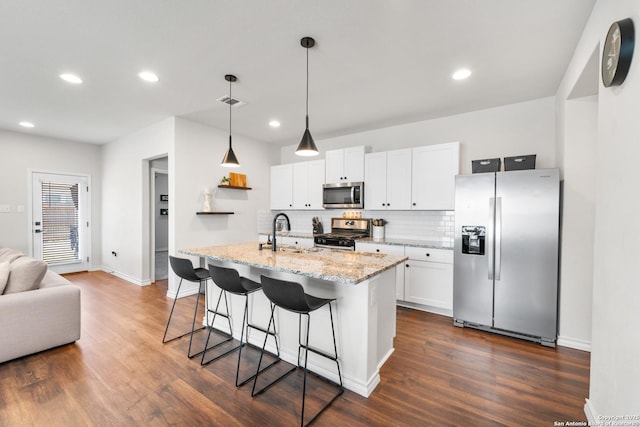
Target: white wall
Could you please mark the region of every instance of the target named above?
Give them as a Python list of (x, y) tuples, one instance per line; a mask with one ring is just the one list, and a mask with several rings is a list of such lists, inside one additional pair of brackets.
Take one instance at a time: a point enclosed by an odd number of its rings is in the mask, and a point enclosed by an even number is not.
[[(43, 171), (90, 175), (92, 185), (91, 199), (92, 247), (92, 267), (99, 266), (101, 249), (100, 243), (101, 235), (99, 227), (101, 214), (101, 174), (100, 147), (96, 145), (60, 140), (21, 133), (0, 130), (0, 150), (2, 158), (0, 162), (0, 204), (8, 204), (11, 208), (11, 213), (0, 213), (0, 246), (13, 247), (28, 254), (31, 229), (28, 224), (29, 193), (28, 184), (29, 169)], [(18, 206), (24, 206), (24, 212), (18, 212)]]
[[(173, 117), (102, 146), (103, 192), (103, 210), (102, 221), (103, 239), (102, 243), (103, 269), (141, 286), (150, 282), (150, 234), (149, 207), (150, 203), (149, 186), (150, 173), (148, 160), (157, 157), (166, 156), (173, 144), (175, 123)], [(112, 251), (116, 252), (118, 256), (112, 256)], [(171, 197), (169, 209), (171, 213)]]
[[(638, 277), (640, 228), (636, 226), (640, 204), (638, 193), (640, 174), (637, 160), (640, 156), (640, 120), (636, 117), (640, 106), (640, 70), (637, 63), (639, 53), (636, 47), (634, 61), (624, 85), (606, 89), (599, 82), (598, 113), (595, 236), (590, 392), (585, 411), (593, 423), (600, 416), (640, 415), (640, 374), (638, 329), (640, 325), (640, 287)], [(564, 123), (571, 108), (566, 100), (595, 48), (602, 44), (612, 22), (629, 17), (633, 19), (637, 27), (640, 22), (640, 3), (636, 0), (619, 0), (615, 2), (598, 0), (557, 93), (558, 117), (561, 124), (558, 135), (564, 139)], [(571, 140), (562, 140), (566, 158)]]
[(562, 244), (561, 245), (559, 343), (586, 350), (590, 350), (592, 307), (594, 235), (595, 217), (596, 170), (598, 166), (596, 155), (597, 141), (597, 97), (572, 100), (566, 103), (563, 166), (564, 179), (563, 194)]
[[(233, 137), (233, 147), (240, 163), (239, 168), (224, 168), (220, 164), (228, 146), (228, 133), (220, 130), (180, 118), (176, 118), (174, 149), (170, 152), (169, 159), (170, 228), (169, 233), (169, 254), (181, 256), (177, 251), (185, 248), (256, 240), (257, 231), (257, 212), (269, 208), (270, 182), (270, 166), (278, 163), (280, 153), (278, 147), (236, 136)], [(228, 176), (229, 172), (247, 174), (247, 184), (252, 190), (217, 189), (222, 176)], [(213, 208), (217, 211), (233, 211), (234, 215), (195, 215), (202, 209), (203, 193), (206, 188), (214, 189)], [(169, 294), (174, 293), (177, 287), (176, 279), (170, 273)]]
[[(326, 150), (362, 145), (368, 146), (374, 152), (457, 141), (461, 142), (461, 174), (471, 174), (471, 160), (532, 154), (537, 154), (537, 168), (557, 167), (555, 143), (555, 116), (554, 97), (540, 99), (436, 119), (428, 120), (316, 141), (323, 157)], [(290, 163), (306, 160), (295, 155), (296, 145), (282, 147), (281, 163)]]

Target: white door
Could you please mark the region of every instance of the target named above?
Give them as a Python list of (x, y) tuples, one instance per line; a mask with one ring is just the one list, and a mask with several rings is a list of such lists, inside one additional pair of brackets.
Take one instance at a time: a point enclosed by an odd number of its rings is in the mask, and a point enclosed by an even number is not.
[(271, 166), (271, 183), (270, 206), (271, 210), (289, 209), (293, 208), (292, 179), (292, 165), (290, 164)]
[(454, 210), (454, 197), (455, 177), (459, 172), (459, 143), (455, 142), (429, 146), (413, 148), (412, 157), (412, 209), (421, 210)]
[(366, 209), (373, 210), (380, 210), (387, 209), (387, 152), (379, 152), (377, 153), (368, 153), (365, 157), (365, 195), (364, 200)]
[(329, 150), (325, 153), (326, 169), (325, 178), (327, 184), (333, 184), (338, 183), (345, 182), (344, 177), (344, 149), (339, 149), (337, 150)]
[(309, 209), (309, 189), (308, 182), (309, 166), (308, 162), (301, 162), (293, 164), (292, 174), (293, 178), (292, 189), (293, 209)]
[(89, 177), (85, 176), (42, 173), (32, 172), (32, 241), (33, 256), (46, 262), (53, 271), (60, 273), (67, 273), (88, 270), (90, 253), (89, 242), (89, 202), (90, 198)]
[(387, 185), (387, 208), (394, 210), (407, 210), (411, 209), (411, 202), (412, 190), (411, 186), (412, 174), (412, 149), (404, 149), (402, 150), (396, 150), (387, 152), (387, 171), (386, 175)]
[(325, 182), (325, 160), (309, 161), (308, 179), (309, 190), (309, 199), (310, 209), (323, 209), (323, 185)]

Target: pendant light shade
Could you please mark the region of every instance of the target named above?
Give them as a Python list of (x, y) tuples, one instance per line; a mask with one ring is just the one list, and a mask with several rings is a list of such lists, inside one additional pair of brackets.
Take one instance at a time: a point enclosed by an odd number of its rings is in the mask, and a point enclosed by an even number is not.
[(314, 142), (309, 129), (308, 99), (309, 85), (309, 69), (308, 62), (309, 54), (308, 52), (311, 47), (315, 46), (315, 40), (310, 37), (305, 37), (301, 39), (300, 45), (306, 49), (306, 63), (307, 67), (306, 72), (306, 125), (304, 133), (296, 151), (296, 155), (303, 156), (314, 156), (319, 154), (318, 149)]
[(232, 148), (232, 131), (231, 133), (232, 125), (231, 127), (232, 121), (231, 122), (232, 114), (232, 102), (231, 89), (232, 83), (237, 81), (237, 78), (233, 75), (225, 75), (225, 80), (229, 82), (229, 143), (229, 147), (222, 161), (221, 165), (225, 167), (239, 167), (240, 165), (238, 160)]

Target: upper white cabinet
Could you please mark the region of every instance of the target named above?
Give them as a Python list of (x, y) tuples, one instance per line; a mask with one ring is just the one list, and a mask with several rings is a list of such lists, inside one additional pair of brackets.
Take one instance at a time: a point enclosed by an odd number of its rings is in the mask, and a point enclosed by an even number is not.
[(385, 152), (365, 154), (365, 209), (373, 209), (407, 210), (411, 208), (411, 183), (412, 149), (407, 149)]
[(300, 210), (323, 209), (322, 204), (322, 185), (324, 184), (325, 164), (324, 160), (311, 161), (273, 166), (271, 168), (271, 183), (270, 206), (271, 210), (287, 210), (296, 209)]
[(459, 172), (459, 142), (412, 148), (412, 209), (423, 210), (454, 210), (454, 193), (455, 177)]
[(270, 207), (272, 210), (293, 209), (293, 189), (292, 185), (293, 181), (293, 165), (291, 164), (271, 166)]
[(322, 209), (323, 202), (322, 185), (324, 184), (325, 172), (325, 160), (316, 160), (314, 161), (302, 162), (293, 164), (293, 169), (292, 174), (293, 180), (292, 184), (293, 198), (292, 209), (298, 209), (316, 210)]
[(330, 150), (325, 153), (326, 167), (326, 183), (360, 182), (364, 180), (364, 170), (365, 146), (358, 146), (342, 149), (334, 150)]

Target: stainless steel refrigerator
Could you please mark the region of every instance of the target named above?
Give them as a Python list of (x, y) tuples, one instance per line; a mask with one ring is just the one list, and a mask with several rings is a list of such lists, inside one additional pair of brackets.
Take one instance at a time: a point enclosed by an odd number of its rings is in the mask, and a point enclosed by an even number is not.
[(456, 176), (455, 190), (454, 292), (453, 307), (454, 325), (471, 327), (531, 340), (549, 346), (555, 346), (557, 327), (559, 219), (560, 194), (558, 169), (537, 169)]

